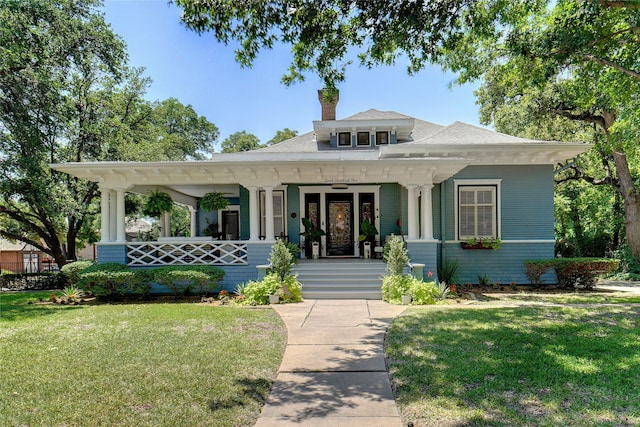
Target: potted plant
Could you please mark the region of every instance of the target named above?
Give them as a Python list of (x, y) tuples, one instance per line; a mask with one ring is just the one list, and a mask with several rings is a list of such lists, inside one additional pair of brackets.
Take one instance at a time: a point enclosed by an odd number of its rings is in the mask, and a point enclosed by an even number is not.
[(299, 234), (304, 237), (305, 243), (305, 258), (312, 258), (312, 243), (319, 243), (322, 236), (326, 234), (324, 230), (315, 227), (311, 220), (307, 218), (302, 218), (302, 223), (306, 230)]
[(215, 192), (208, 192), (203, 195), (199, 202), (199, 205), (203, 210), (210, 211), (225, 209), (229, 204), (229, 200), (225, 197), (223, 193)]
[(163, 212), (167, 212), (170, 211), (173, 205), (173, 201), (170, 195), (164, 192), (158, 191), (151, 191), (148, 196), (144, 204), (143, 210), (143, 214), (150, 217), (159, 218)]
[[(361, 233), (358, 237), (358, 241), (362, 243), (361, 246), (361, 253), (365, 255), (364, 258), (371, 258), (371, 247), (375, 245), (375, 239), (378, 234), (378, 231), (374, 225), (370, 223), (366, 218), (362, 222), (360, 227)], [(368, 244), (370, 247), (368, 253), (364, 250), (364, 246)]]

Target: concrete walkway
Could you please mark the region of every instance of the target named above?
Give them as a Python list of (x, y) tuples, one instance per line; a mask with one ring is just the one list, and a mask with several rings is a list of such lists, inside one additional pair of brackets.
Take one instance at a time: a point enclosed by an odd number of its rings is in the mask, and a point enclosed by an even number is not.
[(278, 375), (255, 427), (287, 426), (376, 427), (402, 427), (402, 421), (395, 402), (386, 368), (383, 351), (384, 335), (391, 320), (406, 308), (402, 306), (394, 306), (377, 300), (307, 300), (302, 303), (272, 306), (282, 318), (288, 328), (288, 342)]

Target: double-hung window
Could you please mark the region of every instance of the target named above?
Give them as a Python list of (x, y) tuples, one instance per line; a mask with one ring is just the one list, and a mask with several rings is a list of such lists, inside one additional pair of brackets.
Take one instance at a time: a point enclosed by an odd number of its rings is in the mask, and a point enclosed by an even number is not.
[(460, 240), (475, 238), (499, 238), (499, 181), (490, 183), (476, 182), (464, 183), (460, 181), (456, 181), (457, 217), (457, 233)]
[[(285, 222), (285, 210), (284, 201), (285, 199), (283, 190), (275, 190), (272, 192), (273, 198), (273, 212), (274, 234), (275, 237), (282, 237), (286, 235)], [(260, 236), (266, 236), (266, 200), (264, 191), (260, 191)]]

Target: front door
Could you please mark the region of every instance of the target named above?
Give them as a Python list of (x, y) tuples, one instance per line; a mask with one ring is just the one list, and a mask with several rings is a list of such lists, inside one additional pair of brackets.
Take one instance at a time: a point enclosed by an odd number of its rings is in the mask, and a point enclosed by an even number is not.
[(354, 238), (353, 215), (353, 194), (326, 194), (328, 226), (326, 239), (327, 243), (327, 256), (354, 256)]
[(239, 240), (239, 211), (222, 211), (222, 232), (223, 240)]

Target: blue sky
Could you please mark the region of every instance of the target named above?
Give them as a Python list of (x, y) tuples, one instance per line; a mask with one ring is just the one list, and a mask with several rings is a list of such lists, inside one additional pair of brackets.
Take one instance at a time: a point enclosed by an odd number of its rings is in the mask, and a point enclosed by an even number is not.
[[(127, 43), (131, 66), (147, 68), (145, 74), (153, 80), (146, 97), (153, 101), (174, 97), (184, 104), (191, 104), (198, 114), (205, 116), (220, 129), (220, 142), (234, 132), (245, 130), (256, 135), (263, 143), (272, 138), (278, 130), (288, 127), (302, 133), (312, 130), (312, 121), (320, 119), (320, 105), (317, 98), (317, 89), (321, 89), (321, 80), (314, 75), (308, 74), (305, 81), (288, 87), (279, 82), (290, 62), (291, 56), (288, 46), (262, 52), (252, 68), (242, 68), (234, 59), (234, 48), (220, 44), (210, 35), (200, 36), (184, 27), (180, 21), (180, 9), (161, 0), (105, 0), (104, 11), (106, 20)], [(448, 87), (454, 76), (433, 67), (413, 76), (407, 75), (405, 66), (399, 64), (393, 67), (378, 67), (371, 70), (353, 64), (347, 75), (347, 80), (339, 86), (340, 98), (337, 108), (337, 119), (373, 108), (385, 111), (391, 110), (446, 126), (456, 120), (479, 126), (478, 110), (473, 93), (474, 87), (469, 85)]]

